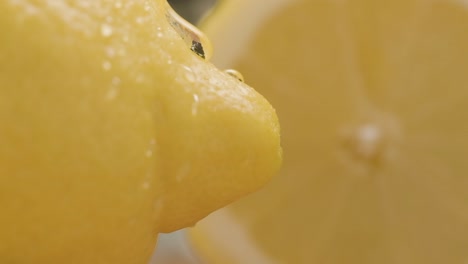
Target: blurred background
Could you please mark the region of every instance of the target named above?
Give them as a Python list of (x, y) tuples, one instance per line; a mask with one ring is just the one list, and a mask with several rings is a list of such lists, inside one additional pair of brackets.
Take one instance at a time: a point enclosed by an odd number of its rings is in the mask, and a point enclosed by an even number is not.
[(168, 0), (169, 3), (174, 9), (178, 13), (188, 21), (194, 24), (196, 24), (203, 15), (215, 4), (216, 0)]

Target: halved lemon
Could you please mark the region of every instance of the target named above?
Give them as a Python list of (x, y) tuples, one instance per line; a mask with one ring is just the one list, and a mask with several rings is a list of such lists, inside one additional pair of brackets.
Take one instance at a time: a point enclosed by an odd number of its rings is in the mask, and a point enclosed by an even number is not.
[(414, 0), (377, 1), (371, 0), (343, 0), (279, 1), (263, 0), (259, 1), (224, 1), (202, 27), (212, 40), (216, 51), (214, 61), (221, 67), (234, 67), (276, 107), (282, 126), (282, 139), (284, 151), (284, 166), (280, 175), (265, 189), (209, 217), (198, 225), (191, 233), (194, 246), (207, 263), (234, 263), (407, 264), (449, 263), (462, 264), (468, 263), (468, 2), (459, 0), (434, 1)]

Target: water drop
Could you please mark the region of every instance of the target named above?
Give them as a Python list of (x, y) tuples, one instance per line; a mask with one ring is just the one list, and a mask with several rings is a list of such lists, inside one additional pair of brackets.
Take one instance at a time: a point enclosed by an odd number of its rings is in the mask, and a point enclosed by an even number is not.
[(189, 67), (185, 65), (183, 65), (183, 68), (188, 72), (192, 72), (193, 74), (193, 70)]
[(145, 153), (145, 155), (147, 158), (151, 158), (152, 157), (154, 153), (154, 149), (156, 144), (156, 140), (155, 139), (151, 139), (149, 143), (149, 145)]
[(118, 55), (123, 57), (124, 56), (126, 55), (126, 49), (124, 48), (120, 48), (122, 49), (119, 49), (117, 53)]
[(204, 59), (206, 58), (205, 56), (205, 52), (203, 47), (201, 43), (195, 40), (192, 40), (191, 51), (193, 52)]
[(146, 157), (149, 158), (153, 156), (153, 151), (150, 149), (148, 149), (145, 154)]
[(186, 71), (185, 76), (189, 82), (195, 82), (196, 80), (195, 74), (194, 74), (193, 70), (189, 67), (184, 65), (183, 67)]
[(160, 199), (157, 199), (154, 203), (153, 207), (154, 213), (157, 217), (159, 217), (164, 208), (164, 200), (162, 198), (158, 198)]
[(231, 69), (228, 69), (224, 71), (226, 73), (237, 79), (241, 82), (244, 82), (244, 78), (242, 74), (239, 71)]
[(111, 26), (107, 24), (102, 24), (101, 27), (101, 33), (103, 37), (109, 37), (113, 34), (113, 30), (112, 26)]
[(112, 66), (111, 62), (107, 61), (104, 61), (102, 65), (102, 66), (105, 71), (109, 71), (112, 67)]
[(107, 49), (106, 47), (106, 52), (107, 56), (111, 58), (115, 56), (116, 52), (114, 48), (112, 47), (108, 47)]
[(150, 188), (150, 183), (146, 181), (144, 183), (143, 181), (142, 188), (142, 189), (147, 190)]
[(145, 18), (143, 17), (138, 17), (135, 19), (136, 23), (142, 25), (140, 24), (144, 24), (145, 20)]
[(79, 3), (80, 7), (86, 9), (86, 8), (90, 8), (91, 6), (91, 2), (87, 1), (80, 1)]
[(199, 98), (200, 97), (196, 94), (193, 95), (193, 100), (191, 112), (193, 116), (196, 116), (198, 113)]
[(211, 43), (204, 33), (203, 33), (197, 28), (185, 20), (181, 17), (167, 4), (166, 13), (166, 17), (171, 25), (178, 33), (186, 43), (190, 50), (191, 50), (200, 57), (207, 60), (211, 59), (212, 53), (212, 45)]
[(121, 81), (122, 80), (118, 77), (114, 77), (112, 80), (112, 84), (115, 86), (116, 86), (120, 85)]
[(119, 86), (121, 82), (120, 78), (118, 77), (113, 77), (111, 81), (110, 87), (106, 94), (105, 98), (107, 101), (111, 101), (113, 100), (119, 95), (120, 91)]
[(145, 56), (146, 57), (143, 57), (138, 60), (140, 64), (148, 64), (150, 62), (150, 58)]
[(136, 82), (139, 83), (143, 83), (145, 80), (145, 76), (142, 74), (138, 74), (136, 78)]
[(191, 170), (191, 164), (187, 162), (181, 166), (177, 172), (176, 177), (177, 182), (182, 182), (190, 174)]
[(119, 90), (118, 87), (111, 87), (108, 91), (105, 97), (105, 98), (107, 101), (111, 101), (115, 99), (118, 95), (119, 94)]

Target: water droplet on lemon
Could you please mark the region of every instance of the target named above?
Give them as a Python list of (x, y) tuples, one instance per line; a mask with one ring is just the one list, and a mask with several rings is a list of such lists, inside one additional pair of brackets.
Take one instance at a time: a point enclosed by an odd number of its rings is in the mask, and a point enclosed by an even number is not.
[(233, 69), (228, 69), (224, 71), (226, 73), (237, 79), (241, 82), (244, 82), (244, 78), (242, 74), (238, 71)]
[(191, 50), (200, 57), (208, 61), (212, 56), (212, 45), (207, 36), (194, 26), (185, 20), (181, 17), (167, 4), (166, 17), (171, 25), (179, 34), (186, 43), (190, 50)]
[(102, 68), (106, 71), (107, 71), (111, 70), (112, 66), (112, 63), (108, 61), (104, 61), (102, 65)]
[(108, 37), (112, 36), (113, 32), (113, 27), (108, 24), (102, 24), (101, 27), (101, 35), (104, 37)]

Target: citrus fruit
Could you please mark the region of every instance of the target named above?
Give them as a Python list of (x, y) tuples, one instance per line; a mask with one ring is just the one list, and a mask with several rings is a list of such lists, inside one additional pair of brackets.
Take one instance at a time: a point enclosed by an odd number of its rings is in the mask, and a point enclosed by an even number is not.
[(241, 71), (247, 80), (275, 106), (282, 124), (282, 139), (284, 162), (282, 172), (265, 189), (203, 220), (191, 233), (194, 246), (207, 263), (235, 263), (406, 264), (450, 263), (465, 264), (468, 260), (468, 90), (468, 7), (466, 1), (421, 1), (417, 0), (377, 1), (366, 0), (346, 1), (321, 0), (301, 1), (223, 1), (201, 27), (212, 41), (218, 55), (212, 61), (220, 67), (233, 67)]
[(0, 127), (0, 263), (147, 263), (159, 232), (167, 232), (191, 225), (214, 210), (262, 186), (278, 169), (281, 157), (279, 145), (279, 130), (275, 112), (268, 102), (250, 87), (216, 68), (206, 60), (210, 54), (209, 43), (196, 29), (179, 19), (163, 0), (151, 1), (48, 1), (8, 0), (0, 2), (0, 119), (2, 123)]

